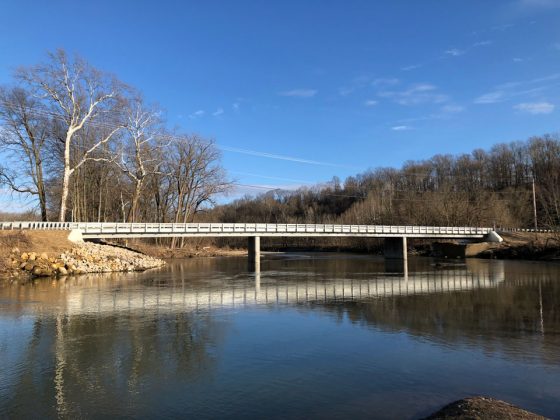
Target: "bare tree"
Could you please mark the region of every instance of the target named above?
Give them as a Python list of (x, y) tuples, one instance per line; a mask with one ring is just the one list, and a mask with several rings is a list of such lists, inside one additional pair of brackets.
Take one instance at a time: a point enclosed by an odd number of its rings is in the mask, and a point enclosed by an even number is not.
[(0, 132), (0, 145), (3, 151), (7, 152), (11, 162), (10, 168), (0, 167), (0, 184), (5, 184), (15, 192), (29, 194), (37, 196), (43, 221), (48, 221), (46, 192), (44, 176), (44, 163), (45, 147), (48, 136), (48, 121), (41, 109), (41, 104), (24, 89), (17, 87), (0, 89), (0, 121), (2, 125)]
[[(206, 203), (213, 203), (213, 198), (216, 194), (227, 191), (230, 186), (226, 179), (223, 169), (219, 164), (219, 152), (212, 141), (205, 140), (196, 135), (179, 137), (173, 142), (171, 152), (168, 156), (171, 179), (176, 186), (175, 211), (174, 221), (185, 223), (191, 221), (197, 211)], [(172, 247), (176, 246), (176, 238), (173, 238)]]
[(164, 140), (164, 129), (160, 118), (161, 110), (145, 107), (143, 99), (139, 96), (135, 96), (130, 100), (125, 112), (125, 127), (126, 135), (117, 165), (132, 183), (132, 196), (127, 218), (128, 222), (135, 222), (137, 217), (137, 210), (139, 199), (147, 178), (161, 172), (160, 168), (163, 163), (162, 149), (168, 144), (170, 140)]
[[(68, 197), (70, 186), (70, 178), (77, 169), (89, 160), (98, 158), (93, 157), (96, 151), (103, 145), (112, 140), (114, 136), (123, 127), (115, 118), (119, 113), (112, 113), (119, 102), (123, 85), (113, 77), (99, 71), (80, 58), (70, 59), (63, 50), (58, 50), (54, 53), (50, 53), (48, 62), (34, 67), (19, 69), (16, 74), (16, 78), (29, 86), (35, 95), (43, 100), (45, 104), (59, 120), (63, 127), (63, 134), (59, 139), (63, 147), (63, 164), (60, 205), (59, 221), (64, 221), (66, 216)], [(107, 129), (98, 131), (102, 134), (87, 149), (79, 151), (79, 159), (73, 159), (73, 154), (77, 152), (74, 147), (77, 134), (81, 132), (87, 124), (104, 124)]]

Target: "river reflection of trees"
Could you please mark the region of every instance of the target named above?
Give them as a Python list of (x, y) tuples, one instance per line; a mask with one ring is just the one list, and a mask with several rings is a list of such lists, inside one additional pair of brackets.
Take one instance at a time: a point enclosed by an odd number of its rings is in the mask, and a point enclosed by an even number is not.
[(142, 314), (136, 313), (93, 316), (87, 314), (38, 317), (34, 320), (33, 331), (26, 345), (22, 346), (18, 360), (10, 361), (21, 367), (17, 378), (8, 395), (4, 395), (4, 404), (10, 407), (8, 417), (23, 418), (30, 416), (74, 418), (91, 417), (100, 412), (122, 415), (132, 415), (142, 408), (147, 391), (161, 384), (172, 388), (174, 383), (178, 387), (211, 375), (226, 325), (211, 318), (209, 314), (193, 313), (164, 313), (150, 312)]
[(374, 301), (348, 301), (315, 305), (313, 307), (333, 313), (340, 318), (346, 317), (353, 322), (374, 327), (384, 331), (397, 332), (404, 332), (418, 338), (450, 346), (462, 345), (479, 348), (488, 353), (501, 352), (507, 357), (518, 359), (537, 359), (545, 363), (557, 365), (560, 361), (560, 282), (555, 278), (549, 279), (519, 279), (503, 284), (493, 289), (480, 288), (469, 291), (459, 291), (448, 293), (422, 294), (392, 297)]

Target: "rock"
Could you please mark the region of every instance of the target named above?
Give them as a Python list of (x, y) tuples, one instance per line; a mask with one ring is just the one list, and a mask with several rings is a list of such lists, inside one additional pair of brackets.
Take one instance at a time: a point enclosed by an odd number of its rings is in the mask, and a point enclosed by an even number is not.
[(45, 253), (41, 253), (39, 257), (40, 259), (48, 261), (49, 259), (48, 255)]
[(29, 257), (28, 253), (25, 253), (25, 252), (21, 254), (21, 259), (22, 261), (26, 261), (30, 258)]
[(57, 271), (59, 275), (64, 276), (68, 275), (68, 270), (67, 272), (66, 268), (62, 267), (58, 267)]
[(16, 254), (16, 255), (20, 253), (20, 251), (18, 247), (13, 247), (15, 248), (12, 248), (11, 252), (12, 254)]
[(53, 275), (53, 273), (51, 270), (47, 269), (43, 269), (39, 267), (36, 267), (33, 271), (33, 275), (39, 277), (48, 277)]
[(27, 263), (24, 265), (24, 269), (27, 271), (33, 271), (34, 267), (35, 269), (35, 264), (31, 263)]
[(479, 396), (468, 398), (454, 402), (444, 407), (437, 412), (424, 419), (425, 420), (472, 419), (513, 419), (536, 420), (545, 420), (545, 418), (539, 415), (514, 406), (504, 401), (498, 400), (492, 398)]
[(30, 261), (35, 261), (37, 257), (37, 254), (34, 252), (33, 252), (29, 254), (28, 259)]

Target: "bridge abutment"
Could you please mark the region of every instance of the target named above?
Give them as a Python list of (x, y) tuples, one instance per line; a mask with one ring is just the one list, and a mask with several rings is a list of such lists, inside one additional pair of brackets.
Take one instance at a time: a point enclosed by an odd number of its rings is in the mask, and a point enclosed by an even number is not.
[(397, 260), (401, 260), (407, 263), (407, 238), (403, 236), (404, 237), (390, 237), (384, 239), (384, 257), (387, 259)]
[(248, 271), (257, 273), (260, 272), (260, 236), (249, 236), (248, 239)]

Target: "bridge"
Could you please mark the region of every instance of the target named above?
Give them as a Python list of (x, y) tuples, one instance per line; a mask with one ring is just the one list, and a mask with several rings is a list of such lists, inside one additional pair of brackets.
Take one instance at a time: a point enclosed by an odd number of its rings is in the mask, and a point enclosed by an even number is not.
[(501, 242), (500, 236), (490, 228), (478, 227), (401, 226), (375, 225), (311, 224), (275, 224), (253, 223), (96, 223), (74, 222), (0, 222), (0, 230), (66, 230), (71, 231), (69, 238), (73, 240), (93, 239), (179, 237), (248, 237), (249, 263), (251, 271), (260, 271), (260, 237), (350, 237), (381, 238), (385, 239), (385, 258), (407, 260), (407, 238), (436, 239), (457, 239), (473, 241)]

